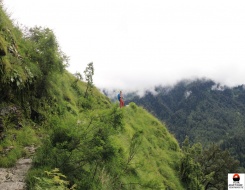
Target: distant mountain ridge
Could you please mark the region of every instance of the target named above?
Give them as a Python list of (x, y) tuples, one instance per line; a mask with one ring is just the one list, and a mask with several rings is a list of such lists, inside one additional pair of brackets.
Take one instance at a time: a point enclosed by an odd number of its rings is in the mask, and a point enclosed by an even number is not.
[(241, 85), (231, 88), (218, 84), (211, 80), (198, 79), (193, 81), (181, 81), (172, 88), (159, 86), (154, 89), (158, 93), (154, 95), (150, 92), (146, 92), (144, 96), (140, 97), (136, 95), (127, 102), (132, 101), (142, 106), (158, 118), (167, 123), (168, 129), (173, 133), (180, 143), (184, 141), (185, 137), (188, 136), (193, 143), (200, 142), (205, 146), (211, 143), (218, 143), (222, 146), (220, 147), (229, 149), (236, 158), (240, 160), (242, 166), (245, 167), (245, 147), (244, 149), (245, 137), (245, 86)]

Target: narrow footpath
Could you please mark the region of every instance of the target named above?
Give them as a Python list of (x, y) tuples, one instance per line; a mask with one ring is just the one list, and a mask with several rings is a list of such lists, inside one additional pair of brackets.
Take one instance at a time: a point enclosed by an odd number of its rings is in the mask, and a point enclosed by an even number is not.
[[(32, 164), (32, 159), (30, 158), (22, 158), (17, 161), (15, 166), (11, 168), (0, 168), (0, 190), (26, 190), (25, 177)], [(26, 149), (30, 154), (34, 154), (35, 150), (36, 149), (32, 146), (30, 147), (26, 147)]]

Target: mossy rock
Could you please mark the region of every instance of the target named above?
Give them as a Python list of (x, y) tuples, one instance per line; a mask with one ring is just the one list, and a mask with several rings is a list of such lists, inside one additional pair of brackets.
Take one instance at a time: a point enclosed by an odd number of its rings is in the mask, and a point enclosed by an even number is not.
[(0, 35), (0, 56), (5, 56), (7, 54), (7, 50), (5, 44), (6, 46), (6, 43)]

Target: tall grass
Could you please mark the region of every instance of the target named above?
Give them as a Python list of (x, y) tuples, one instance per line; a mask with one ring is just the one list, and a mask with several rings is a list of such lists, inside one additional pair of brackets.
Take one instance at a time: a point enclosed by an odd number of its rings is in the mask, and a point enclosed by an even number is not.
[(9, 167), (14, 166), (17, 160), (23, 156), (26, 156), (27, 154), (24, 148), (28, 146), (36, 146), (36, 147), (40, 145), (40, 140), (36, 133), (36, 130), (29, 126), (25, 126), (20, 130), (12, 129), (8, 129), (6, 133), (6, 137), (0, 144), (0, 167)]
[(178, 174), (179, 160), (181, 153), (177, 142), (175, 138), (169, 133), (164, 125), (154, 117), (142, 108), (137, 106), (132, 102), (129, 107), (124, 107), (125, 116), (125, 120), (126, 124), (124, 128), (124, 132), (119, 134), (115, 137), (114, 142), (121, 146), (126, 153), (130, 150), (128, 148), (130, 145), (130, 140), (134, 134), (138, 131), (142, 131), (142, 140), (141, 144), (138, 148), (136, 153), (130, 165), (135, 171), (131, 175), (127, 175), (123, 176), (128, 184), (136, 182), (140, 183), (133, 188), (137, 189), (141, 189), (143, 184), (145, 188), (146, 187), (153, 187), (156, 189), (183, 189), (181, 182), (179, 180)]

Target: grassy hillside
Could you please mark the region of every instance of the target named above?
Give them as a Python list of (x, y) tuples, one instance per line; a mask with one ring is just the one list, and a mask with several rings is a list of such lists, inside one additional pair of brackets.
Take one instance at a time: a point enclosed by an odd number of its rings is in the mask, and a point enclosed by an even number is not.
[[(12, 167), (18, 158), (31, 156), (33, 160), (33, 167), (29, 172), (27, 178), (28, 189), (166, 189), (184, 189), (179, 176), (179, 171), (182, 154), (177, 142), (169, 133), (164, 125), (146, 111), (132, 103), (127, 107), (121, 109), (116, 105), (111, 103), (108, 98), (101, 94), (91, 82), (92, 72), (85, 72), (85, 82), (80, 78), (69, 73), (65, 69), (68, 64), (67, 56), (61, 51), (54, 35), (50, 29), (39, 27), (24, 30), (15, 27), (0, 5), (0, 134), (0, 167)], [(34, 145), (37, 149), (35, 155), (29, 155), (25, 148)]]
[[(128, 148), (134, 137), (134, 135), (138, 133), (140, 139), (135, 149), (135, 157), (132, 161), (132, 166), (136, 167), (137, 176), (146, 179), (150, 182), (155, 184), (154, 188), (159, 187), (161, 189), (165, 189), (168, 187), (172, 189), (182, 189), (181, 185), (179, 182), (177, 171), (179, 170), (180, 156), (180, 152), (179, 147), (176, 140), (172, 137), (163, 125), (155, 118), (143, 109), (136, 106), (135, 104), (131, 103), (129, 107), (126, 107), (124, 111), (125, 115), (125, 124), (123, 132), (114, 137), (121, 146), (128, 152)], [(128, 180), (130, 181), (130, 177)]]
[(61, 172), (67, 176), (70, 182), (77, 184), (80, 189), (86, 188), (91, 189), (183, 189), (179, 176), (180, 159), (182, 154), (176, 141), (159, 121), (143, 109), (138, 107), (133, 103), (129, 106), (121, 109), (116, 105), (112, 105), (108, 108), (100, 109), (95, 109), (91, 111), (81, 112), (76, 116), (68, 114), (59, 118), (51, 117), (52, 121), (49, 122), (51, 130), (49, 138), (44, 141), (44, 145), (38, 150), (34, 162), (34, 168), (30, 171), (28, 181), (31, 188), (35, 186), (35, 180), (32, 176), (40, 176), (44, 177), (43, 171), (49, 171), (55, 168), (59, 168)]

